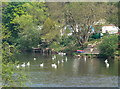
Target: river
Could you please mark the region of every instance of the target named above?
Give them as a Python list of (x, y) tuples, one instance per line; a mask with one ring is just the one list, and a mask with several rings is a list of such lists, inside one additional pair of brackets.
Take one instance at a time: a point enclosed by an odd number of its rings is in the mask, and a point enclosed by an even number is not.
[[(25, 68), (21, 68), (23, 72), (24, 71), (26, 72), (24, 73), (28, 76), (29, 82), (26, 82), (26, 85), (30, 87), (118, 87), (118, 61), (116, 60), (110, 60), (108, 61), (109, 65), (109, 67), (106, 67), (104, 60), (95, 58), (88, 58), (84, 57), (82, 58), (78, 58), (70, 56), (66, 56), (56, 55), (54, 56), (57, 57), (53, 60), (52, 58), (54, 55), (45, 55), (37, 53), (36, 54), (32, 53), (25, 53), (17, 55), (17, 59), (19, 60), (21, 64), (25, 62), (25, 63), (30, 62), (30, 66), (26, 66)], [(57, 66), (57, 68), (51, 66), (54, 62)], [(42, 66), (40, 66), (41, 63), (45, 64)], [(58, 65), (58, 59), (60, 63)], [(36, 60), (33, 59), (36, 58)], [(63, 59), (63, 63), (62, 61)]]

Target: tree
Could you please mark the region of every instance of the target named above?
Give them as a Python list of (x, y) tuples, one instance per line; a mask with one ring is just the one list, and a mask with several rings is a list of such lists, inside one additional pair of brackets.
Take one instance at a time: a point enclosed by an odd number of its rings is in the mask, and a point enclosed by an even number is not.
[(33, 47), (37, 46), (39, 44), (40, 40), (40, 32), (37, 28), (37, 26), (34, 22), (33, 24), (33, 16), (29, 15), (25, 14), (27, 15), (23, 15), (19, 17), (18, 15), (14, 20), (15, 23), (19, 24), (19, 29), (21, 29), (20, 33), (18, 33), (19, 38), (16, 40), (17, 45), (18, 49), (24, 50), (22, 49), (26, 50), (31, 49)]
[[(29, 50), (33, 47), (35, 47), (39, 44), (41, 40), (40, 35), (40, 29), (39, 31), (38, 27), (40, 24), (41, 26), (44, 21), (46, 17), (45, 6), (44, 8), (44, 3), (41, 2), (37, 3), (38, 2), (32, 3), (31, 2), (23, 4), (24, 9), (25, 7), (26, 14), (19, 16), (19, 15), (14, 18), (13, 22), (18, 24), (19, 25), (18, 29), (21, 31), (18, 33), (19, 38), (15, 41), (17, 41), (17, 47), (19, 47), (19, 49)], [(34, 10), (35, 12), (35, 13), (33, 12)]]
[(49, 42), (54, 41), (52, 40), (56, 39), (56, 36), (59, 35), (61, 34), (59, 34), (60, 30), (56, 22), (49, 18), (48, 17), (44, 23), (43, 28), (41, 31), (41, 38), (47, 40)]
[(47, 10), (46, 6), (44, 2), (30, 2), (26, 3), (22, 6), (27, 9), (24, 10), (30, 15), (33, 16), (33, 23), (37, 24), (35, 25), (39, 25), (43, 24), (48, 14), (46, 11)]
[(105, 58), (106, 56), (106, 58), (110, 57), (114, 57), (114, 53), (116, 50), (118, 46), (118, 36), (116, 35), (112, 35), (110, 36), (109, 36), (103, 39), (102, 43), (99, 45), (100, 53), (101, 56)]
[(66, 10), (65, 17), (66, 25), (72, 26), (71, 27), (73, 31), (73, 33), (76, 38), (77, 44), (78, 42), (80, 46), (81, 46), (85, 45), (83, 44), (87, 42), (90, 36), (94, 31), (93, 27), (95, 26), (95, 23), (102, 19), (106, 19), (110, 14), (111, 10), (111, 8), (113, 9), (116, 7), (111, 7), (111, 5), (109, 5), (106, 3), (93, 3), (95, 2), (89, 3), (85, 3), (79, 2), (81, 3), (76, 2), (78, 3), (74, 2), (76, 3), (71, 3), (65, 8), (67, 8)]
[(17, 29), (18, 25), (19, 24), (13, 23), (13, 19), (18, 15), (19, 16), (26, 13), (25, 12), (24, 10), (26, 10), (21, 6), (25, 3), (21, 2), (13, 2), (5, 3), (4, 1), (3, 6), (3, 8), (2, 12), (3, 10), (2, 15), (3, 13), (2, 17), (3, 15), (2, 22), (2, 23), (5, 29), (5, 31), (3, 30), (4, 33), (7, 34), (7, 31), (10, 35), (10, 37), (6, 39), (4, 37), (3, 41), (8, 41), (10, 45), (11, 44), (12, 44), (18, 36), (19, 29), (18, 28)]
[(17, 63), (18, 63), (14, 57), (14, 52), (13, 54), (10, 50), (10, 46), (9, 43), (5, 42), (3, 42), (2, 45), (2, 58), (0, 55), (0, 57), (2, 60), (2, 75), (1, 73), (2, 77), (2, 87), (19, 87), (17, 86), (21, 87), (25, 86), (25, 83), (24, 83), (26, 79), (26, 78), (22, 71), (20, 71), (17, 69), (16, 68)]
[(118, 17), (119, 11), (118, 13), (119, 6), (118, 8), (119, 4), (118, 2), (112, 2), (107, 4), (111, 6), (110, 9), (110, 14), (107, 19), (108, 23), (113, 24), (117, 26), (118, 26), (118, 22), (119, 24), (118, 20), (119, 18)]
[(46, 5), (48, 9), (47, 10), (48, 14), (49, 12), (49, 17), (53, 20), (59, 23), (64, 24), (64, 13), (65, 9), (64, 11), (65, 3), (63, 2), (46, 2)]

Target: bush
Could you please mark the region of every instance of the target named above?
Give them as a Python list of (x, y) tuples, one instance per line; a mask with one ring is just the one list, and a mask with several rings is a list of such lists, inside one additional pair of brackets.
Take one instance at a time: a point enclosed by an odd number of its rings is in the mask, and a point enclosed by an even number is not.
[(14, 53), (12, 53), (10, 49), (10, 45), (6, 42), (5, 41), (2, 45), (2, 57), (0, 54), (0, 61), (2, 58), (2, 75), (1, 73), (2, 77), (2, 87), (15, 87), (22, 86), (26, 86), (25, 83), (26, 78), (27, 79), (24, 73), (22, 73), (24, 72), (19, 70), (15, 67), (18, 63), (19, 62), (15, 60)]
[(117, 48), (118, 38), (117, 40), (117, 35), (113, 35), (105, 37), (100, 45), (99, 44), (100, 56), (103, 57), (107, 58), (110, 57), (114, 57), (114, 52), (115, 52)]

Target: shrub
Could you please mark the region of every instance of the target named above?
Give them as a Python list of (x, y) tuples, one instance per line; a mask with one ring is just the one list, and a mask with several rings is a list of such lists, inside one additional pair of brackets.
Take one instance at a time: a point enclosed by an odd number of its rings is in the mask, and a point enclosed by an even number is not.
[(100, 56), (103, 57), (107, 58), (110, 57), (114, 57), (114, 52), (115, 52), (117, 48), (118, 38), (117, 40), (117, 35), (113, 35), (105, 37), (100, 45), (99, 44)]

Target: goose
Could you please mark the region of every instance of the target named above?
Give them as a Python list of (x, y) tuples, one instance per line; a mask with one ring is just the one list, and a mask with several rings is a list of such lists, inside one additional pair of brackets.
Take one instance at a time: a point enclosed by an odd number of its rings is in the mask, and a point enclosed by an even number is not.
[(16, 67), (16, 68), (20, 68), (20, 67), (19, 63)]
[(36, 60), (36, 58), (33, 59)]
[(20, 66), (25, 67), (25, 62)]
[(44, 66), (43, 62), (41, 65), (40, 63), (40, 67), (43, 67)]
[(30, 62), (29, 62), (25, 65), (30, 66)]

